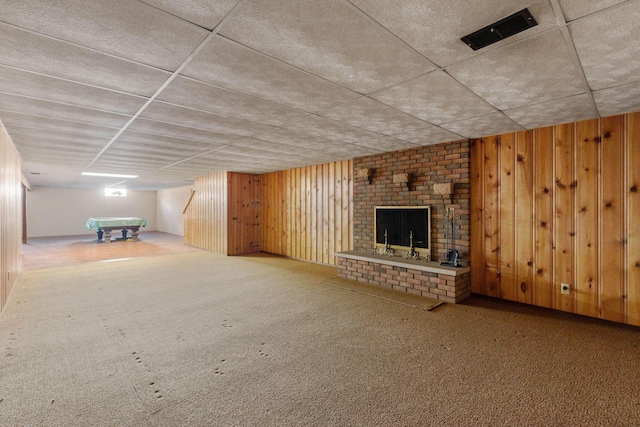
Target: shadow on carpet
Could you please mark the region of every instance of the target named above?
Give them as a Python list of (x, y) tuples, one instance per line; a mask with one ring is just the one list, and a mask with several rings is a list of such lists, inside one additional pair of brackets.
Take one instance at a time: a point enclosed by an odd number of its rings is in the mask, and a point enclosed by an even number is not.
[(355, 292), (372, 297), (381, 299), (426, 311), (431, 311), (445, 303), (441, 301), (389, 289), (374, 285), (357, 282), (352, 280), (336, 277), (319, 280), (321, 284), (332, 286), (343, 289), (346, 291)]

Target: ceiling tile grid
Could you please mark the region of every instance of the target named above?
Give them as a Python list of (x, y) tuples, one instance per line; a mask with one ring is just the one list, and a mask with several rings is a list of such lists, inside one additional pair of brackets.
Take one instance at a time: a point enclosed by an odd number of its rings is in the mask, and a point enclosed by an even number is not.
[[(640, 110), (640, 0), (531, 0), (458, 2), (447, 0), (389, 2), (384, 0), (206, 0), (116, 0), (0, 1), (0, 116), (23, 159), (23, 171), (33, 185), (89, 187), (123, 184), (122, 180), (80, 177), (82, 170), (141, 175), (123, 183), (132, 188), (157, 189), (190, 184), (195, 176), (225, 170), (259, 173), (312, 165), (407, 148), (490, 135)], [(473, 52), (459, 38), (527, 7), (539, 25), (482, 49)]]

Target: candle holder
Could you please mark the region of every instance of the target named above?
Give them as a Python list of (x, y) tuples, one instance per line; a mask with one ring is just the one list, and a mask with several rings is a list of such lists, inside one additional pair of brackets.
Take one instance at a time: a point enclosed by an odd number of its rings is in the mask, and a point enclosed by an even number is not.
[(384, 238), (384, 248), (381, 253), (383, 255), (394, 256), (395, 251), (388, 242), (388, 236), (387, 229), (385, 229)]
[(416, 251), (414, 246), (413, 239), (413, 234), (411, 230), (410, 232), (410, 246), (409, 250), (406, 254), (405, 258), (409, 259), (409, 258), (417, 260), (421, 258), (418, 251)]

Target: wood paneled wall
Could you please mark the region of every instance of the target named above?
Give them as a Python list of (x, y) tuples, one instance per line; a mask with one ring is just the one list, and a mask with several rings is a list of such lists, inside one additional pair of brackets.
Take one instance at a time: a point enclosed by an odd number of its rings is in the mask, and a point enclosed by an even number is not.
[(194, 187), (195, 192), (191, 202), (184, 215), (185, 227), (185, 243), (192, 246), (229, 255), (237, 255), (260, 251), (259, 238), (260, 185), (260, 176), (256, 175), (230, 172), (219, 172), (195, 178)]
[(20, 257), (22, 236), (22, 203), (21, 160), (5, 128), (0, 121), (0, 312), (3, 310), (21, 267)]
[(227, 227), (228, 209), (227, 172), (220, 172), (198, 177), (194, 181), (194, 197), (184, 215), (185, 227), (185, 243), (195, 247), (221, 253), (227, 253)]
[[(640, 325), (640, 225), (636, 222), (640, 214), (640, 112), (472, 140), (471, 153), (472, 196), (471, 203), (471, 246), (472, 292), (619, 322)], [(571, 284), (569, 296), (561, 293), (561, 283)]]
[(228, 246), (227, 255), (236, 255), (259, 252), (260, 248), (260, 176), (251, 174), (239, 173), (229, 173), (227, 178), (228, 198), (228, 236), (227, 238)]
[(353, 249), (353, 163), (349, 160), (265, 174), (261, 176), (261, 212), (260, 216), (261, 246), (262, 251), (314, 262), (335, 265), (335, 253)]

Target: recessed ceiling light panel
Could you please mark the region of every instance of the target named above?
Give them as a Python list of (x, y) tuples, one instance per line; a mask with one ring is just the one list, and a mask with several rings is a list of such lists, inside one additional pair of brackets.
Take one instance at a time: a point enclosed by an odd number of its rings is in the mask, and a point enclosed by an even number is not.
[(524, 9), (490, 25), (461, 38), (461, 40), (475, 51), (521, 32), (527, 29), (539, 25), (527, 8)]
[(139, 176), (135, 175), (117, 174), (102, 173), (82, 172), (81, 175), (88, 176), (108, 177), (119, 178), (136, 178)]

